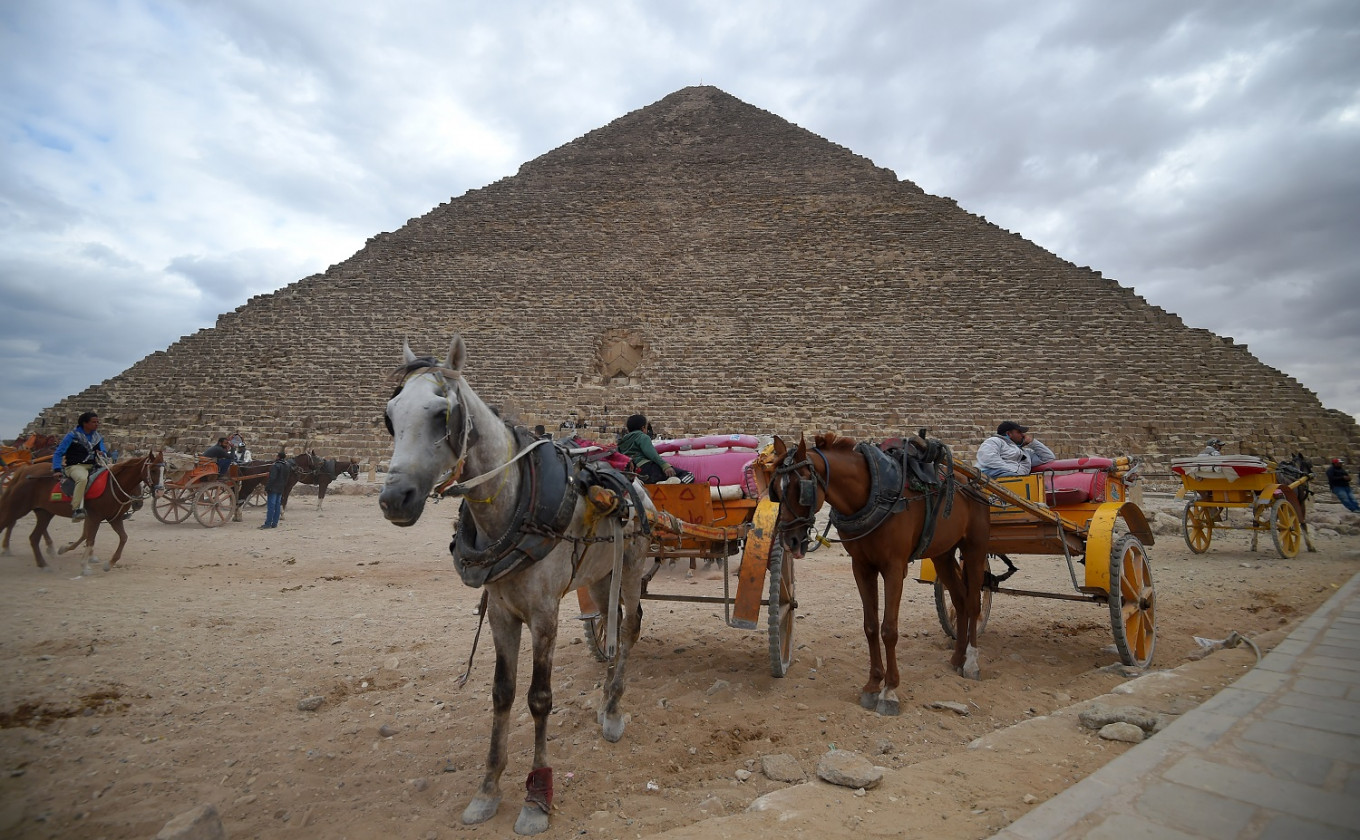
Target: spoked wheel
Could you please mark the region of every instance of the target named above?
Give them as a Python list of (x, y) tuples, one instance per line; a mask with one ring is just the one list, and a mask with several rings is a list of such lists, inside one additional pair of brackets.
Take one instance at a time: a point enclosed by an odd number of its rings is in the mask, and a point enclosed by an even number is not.
[(221, 482), (213, 482), (196, 488), (193, 494), (193, 515), (198, 522), (205, 527), (217, 527), (230, 520), (235, 512), (235, 494), (232, 488)]
[[(956, 634), (957, 618), (955, 608), (947, 590), (937, 577), (934, 586), (935, 603), (939, 620), (942, 628), (948, 637), (957, 638)], [(992, 604), (993, 590), (984, 586), (981, 597), (981, 609), (978, 622), (977, 632), (979, 636), (985, 631), (989, 618)], [(955, 565), (961, 569), (961, 561), (955, 559)]]
[(1111, 589), (1109, 595), (1109, 604), (1114, 641), (1122, 662), (1128, 666), (1146, 667), (1152, 660), (1156, 639), (1155, 617), (1156, 595), (1150, 567), (1144, 546), (1136, 536), (1129, 534), (1117, 541), (1112, 550), (1110, 569)]
[(1201, 554), (1207, 551), (1212, 539), (1214, 516), (1210, 509), (1198, 506), (1193, 500), (1186, 503), (1182, 516), (1182, 520), (1185, 542), (1193, 553)]
[(245, 500), (245, 505), (253, 508), (264, 507), (267, 503), (267, 492), (264, 484), (262, 483), (255, 486), (251, 491)]
[(787, 674), (792, 660), (795, 613), (797, 607), (793, 558), (786, 555), (782, 546), (776, 543), (771, 548), (767, 570), (769, 580), (768, 619), (771, 672), (774, 677), (783, 677)]
[(1277, 550), (1282, 557), (1287, 559), (1295, 557), (1300, 549), (1302, 538), (1302, 526), (1295, 509), (1287, 499), (1277, 499), (1271, 504), (1270, 521), (1270, 531)]
[(167, 524), (177, 524), (186, 520), (193, 512), (193, 494), (190, 488), (166, 486), (156, 493), (153, 502), (153, 515), (161, 522)]

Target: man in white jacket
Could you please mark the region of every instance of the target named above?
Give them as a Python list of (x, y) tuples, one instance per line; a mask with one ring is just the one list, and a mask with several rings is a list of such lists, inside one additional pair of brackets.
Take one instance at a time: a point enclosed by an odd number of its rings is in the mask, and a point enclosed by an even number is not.
[(1028, 434), (1028, 428), (1012, 421), (1005, 421), (998, 426), (997, 433), (983, 441), (977, 451), (975, 465), (979, 471), (991, 477), (1026, 475), (1036, 466), (1055, 459), (1055, 455), (1049, 448)]

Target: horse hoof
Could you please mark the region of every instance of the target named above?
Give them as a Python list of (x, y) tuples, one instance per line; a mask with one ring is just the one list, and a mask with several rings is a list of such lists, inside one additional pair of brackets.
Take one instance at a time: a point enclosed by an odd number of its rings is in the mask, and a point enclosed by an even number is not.
[(514, 833), (521, 835), (533, 835), (541, 833), (547, 830), (549, 826), (549, 815), (543, 812), (541, 808), (536, 805), (526, 804), (522, 808), (514, 826)]
[(492, 798), (475, 797), (466, 808), (461, 816), (461, 820), (464, 825), (475, 825), (486, 821), (495, 815), (501, 800), (499, 796)]
[(108, 572), (112, 570), (112, 564), (108, 562), (105, 562), (102, 567), (103, 571)]
[(878, 703), (878, 693), (868, 692), (862, 692), (859, 699), (859, 703), (861, 707), (867, 710), (875, 710)]
[(620, 715), (612, 717), (605, 716), (602, 722), (602, 732), (605, 739), (612, 743), (616, 743), (622, 738), (628, 719), (628, 715)]
[(896, 700), (881, 700), (876, 704), (875, 711), (882, 716), (896, 716), (900, 715), (900, 702)]

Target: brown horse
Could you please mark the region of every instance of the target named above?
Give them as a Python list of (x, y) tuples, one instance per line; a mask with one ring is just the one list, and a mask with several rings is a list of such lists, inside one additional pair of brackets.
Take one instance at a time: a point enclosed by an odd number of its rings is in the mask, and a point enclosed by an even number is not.
[[(313, 451), (298, 455), (293, 461), (296, 482), (318, 487), (318, 501), (317, 510), (321, 509), (329, 484), (342, 474), (348, 474), (353, 481), (358, 479), (360, 463), (357, 459), (352, 458), (344, 460), (322, 459)], [(291, 482), (283, 497), (283, 504), (285, 508), (293, 486)]]
[[(900, 602), (909, 562), (922, 557), (930, 557), (959, 617), (952, 666), (963, 676), (979, 679), (976, 643), (990, 527), (989, 504), (971, 485), (958, 486), (948, 449), (937, 442), (913, 437), (902, 450), (915, 450), (915, 460), (927, 466), (929, 474), (912, 471), (906, 457), (894, 458), (875, 447), (830, 433), (816, 437), (813, 449), (802, 438), (793, 450), (778, 436), (774, 440), (775, 472), (770, 487), (771, 498), (780, 503), (778, 533), (785, 550), (800, 558), (807, 545), (817, 512), (824, 502), (834, 510), (831, 519), (852, 560), (852, 568), (861, 599), (870, 658), (869, 679), (861, 690), (860, 705), (884, 715), (900, 714), (896, 649)], [(881, 577), (884, 589), (883, 618), (879, 619), (878, 585)]]
[[(107, 520), (119, 537), (119, 544), (112, 557), (103, 567), (106, 572), (118, 563), (127, 540), (123, 519), (141, 497), (143, 485), (159, 482), (162, 453), (149, 453), (143, 456), (125, 460), (108, 468), (107, 488), (99, 495), (85, 500), (86, 517), (81, 538), (58, 550), (60, 555), (83, 543), (85, 548), (82, 558), (82, 574), (89, 574), (96, 534), (101, 524)], [(71, 499), (63, 494), (59, 500), (53, 500), (55, 484), (50, 464), (43, 463), (22, 468), (0, 498), (0, 529), (8, 529), (19, 519), (32, 512), (38, 522), (29, 538), (38, 568), (47, 568), (40, 546), (53, 516), (71, 517)]]

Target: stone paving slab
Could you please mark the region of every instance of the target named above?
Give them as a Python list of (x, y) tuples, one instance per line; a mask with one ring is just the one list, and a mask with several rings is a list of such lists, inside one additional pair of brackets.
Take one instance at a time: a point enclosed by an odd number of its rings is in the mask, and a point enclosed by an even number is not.
[(1146, 742), (1131, 749), (1068, 790), (1041, 805), (994, 836), (993, 840), (1050, 840), (1158, 838), (1181, 840), (1283, 840), (1360, 838), (1360, 610), (1360, 577), (1358, 573), (1250, 672)]

